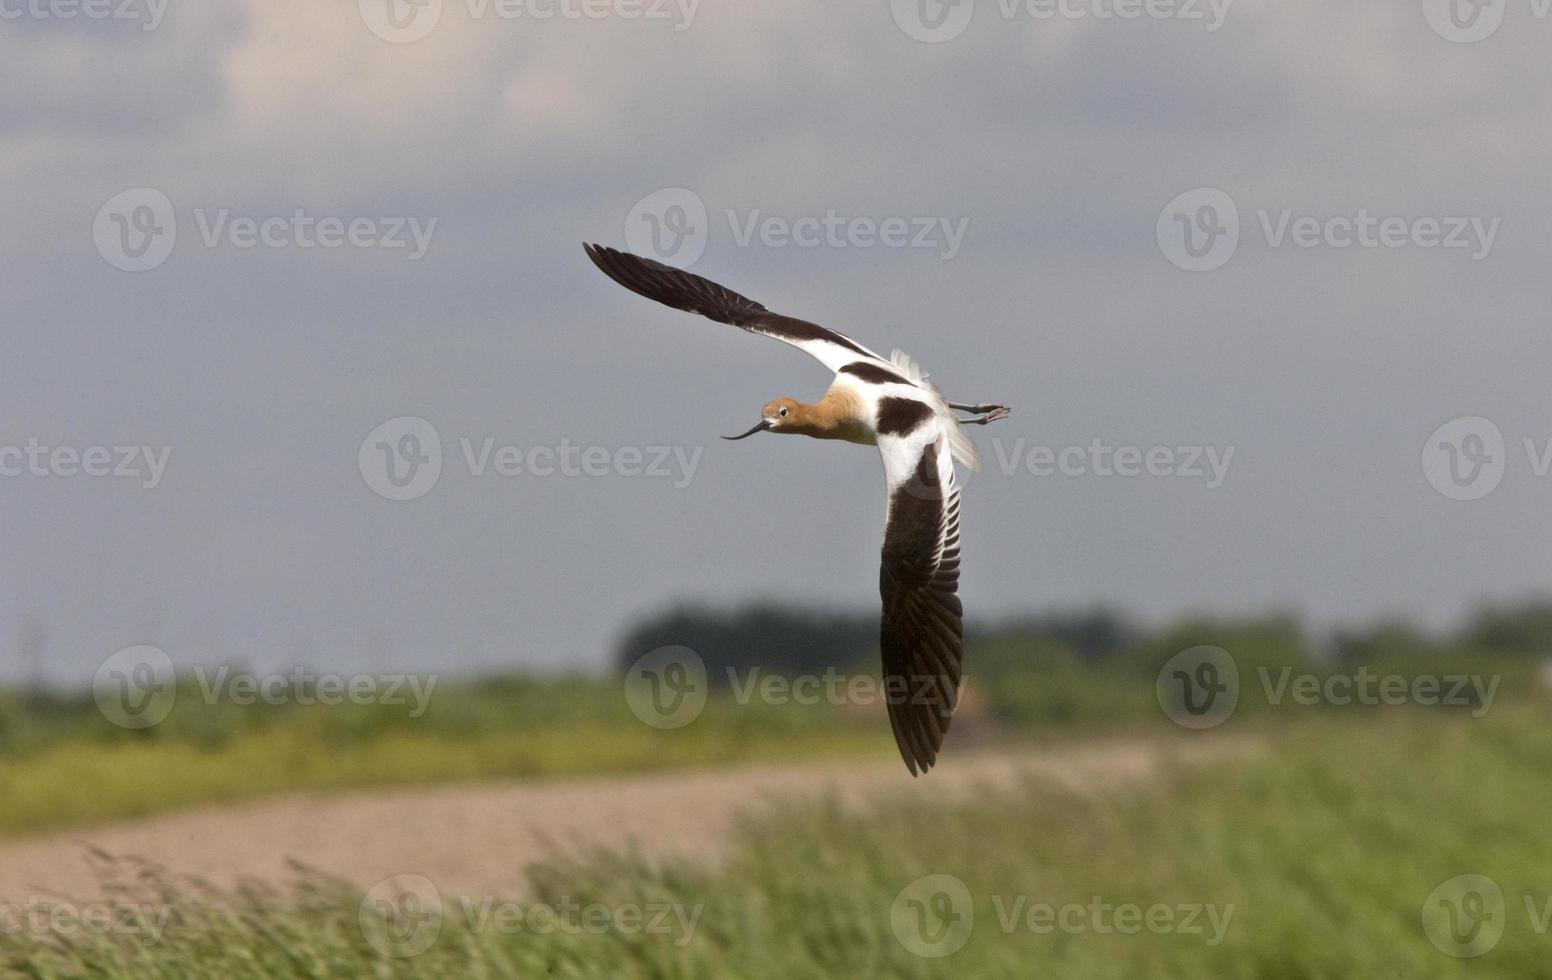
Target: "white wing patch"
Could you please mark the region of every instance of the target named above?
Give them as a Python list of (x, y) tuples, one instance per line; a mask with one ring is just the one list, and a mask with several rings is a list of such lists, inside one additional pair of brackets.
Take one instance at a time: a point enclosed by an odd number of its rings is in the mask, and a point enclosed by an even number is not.
[(895, 369), (931, 396), (937, 416), (944, 421), (941, 426), (951, 456), (973, 471), (978, 471), (982, 465), (978, 450), (939, 390), (929, 380), (930, 375), (909, 355), (898, 348), (891, 352), (890, 363)]

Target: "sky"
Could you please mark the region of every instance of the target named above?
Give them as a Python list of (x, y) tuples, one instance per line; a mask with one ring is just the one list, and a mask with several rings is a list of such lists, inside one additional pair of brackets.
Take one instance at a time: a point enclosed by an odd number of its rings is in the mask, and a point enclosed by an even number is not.
[(731, 444), (774, 396), (817, 400), (829, 378), (801, 352), (634, 297), (590, 266), (581, 241), (635, 248), (880, 349), (908, 350), (953, 400), (1007, 403), (1011, 419), (973, 432), (986, 462), (963, 480), (963, 594), (969, 624), (1102, 603), (1148, 618), (1288, 609), (1328, 625), (1402, 614), (1441, 628), (1483, 600), (1552, 591), (1548, 301), (1551, 21), (1544, 0), (1234, 0), (870, 0), (864, 3), (621, 0), (0, 0), (0, 522), (0, 675), (78, 687), (116, 649), (154, 643), (179, 664), (233, 660), (345, 670), (597, 669), (633, 620), (682, 601), (729, 607), (756, 600), (873, 609), (885, 493), (874, 449), (765, 435)]

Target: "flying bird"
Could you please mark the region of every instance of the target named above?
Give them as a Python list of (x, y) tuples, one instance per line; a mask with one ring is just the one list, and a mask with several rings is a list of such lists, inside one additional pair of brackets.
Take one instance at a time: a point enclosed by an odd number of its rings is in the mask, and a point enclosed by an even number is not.
[(1007, 417), (1010, 409), (1000, 405), (948, 403), (915, 361), (898, 349), (887, 359), (840, 333), (819, 325), (771, 312), (764, 306), (703, 277), (606, 246), (583, 244), (587, 255), (606, 275), (627, 289), (663, 304), (785, 342), (813, 356), (835, 375), (821, 400), (810, 404), (783, 396), (764, 405), (758, 425), (732, 439), (743, 439), (760, 432), (785, 433), (878, 446), (887, 483), (887, 505), (880, 574), (882, 609), (880, 634), (885, 696), (893, 735), (911, 775), (931, 769), (953, 716), (962, 674), (962, 605), (957, 593), (960, 567), (959, 500), (953, 461), (978, 469), (980, 456), (962, 426), (995, 422)]

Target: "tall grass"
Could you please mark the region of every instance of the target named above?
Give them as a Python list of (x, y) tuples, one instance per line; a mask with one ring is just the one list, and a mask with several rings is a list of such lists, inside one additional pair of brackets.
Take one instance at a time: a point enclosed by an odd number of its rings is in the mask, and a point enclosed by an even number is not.
[[(949, 802), (933, 797), (930, 779), (863, 812), (821, 802), (789, 805), (748, 817), (720, 867), (649, 862), (626, 850), (552, 862), (533, 869), (521, 906), (597, 903), (608, 909), (661, 904), (701, 910), (692, 932), (508, 930), (467, 921), (455, 896), (446, 896), (439, 935), (426, 951), (400, 959), (372, 943), (380, 907), (346, 884), (306, 875), (296, 890), (223, 893), (154, 875), (128, 881), (120, 895), (169, 912), (167, 929), (153, 946), (139, 937), (27, 932), (0, 935), (0, 965), (30, 977), (333, 977), (834, 977), (1270, 978), (1552, 976), (1551, 944), (1521, 900), (1552, 897), (1552, 850), (1546, 846), (1545, 815), (1552, 806), (1552, 733), (1541, 710), (1524, 705), (1483, 719), (1416, 712), (1319, 716), (1288, 730), (1266, 756), (1163, 771), (1146, 786), (1073, 792), (1040, 781)], [(1423, 927), (1424, 901), (1437, 884), (1467, 872), (1490, 876), (1504, 894), (1502, 939), (1479, 959), (1457, 959), (1432, 945)], [(1080, 924), (1043, 933), (1029, 928), (1028, 906), (1094, 903), (1186, 910), (1197, 905), (1216, 907), (1224, 929), (1100, 932)], [(912, 882), (929, 875), (952, 875), (968, 893), (968, 904), (947, 907), (973, 923), (963, 947), (939, 959), (911, 924)]]

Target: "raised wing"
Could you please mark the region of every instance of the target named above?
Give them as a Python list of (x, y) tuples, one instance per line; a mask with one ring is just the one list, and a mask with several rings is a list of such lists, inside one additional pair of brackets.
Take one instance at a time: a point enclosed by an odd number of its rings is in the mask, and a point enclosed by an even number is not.
[(879, 444), (884, 463), (889, 497), (880, 573), (882, 616), (880, 633), (886, 696), (891, 726), (901, 755), (913, 775), (930, 770), (950, 724), (957, 701), (962, 666), (962, 606), (957, 594), (959, 571), (959, 497), (945, 424), (934, 415), (922, 415), (914, 427), (893, 435), (883, 434), (885, 418), (881, 412)]
[(634, 254), (594, 244), (583, 244), (588, 256), (605, 274), (627, 289), (663, 304), (777, 339), (803, 350), (834, 371), (859, 361), (871, 361), (887, 367), (890, 362), (840, 333), (809, 322), (773, 313), (760, 304), (707, 279)]

